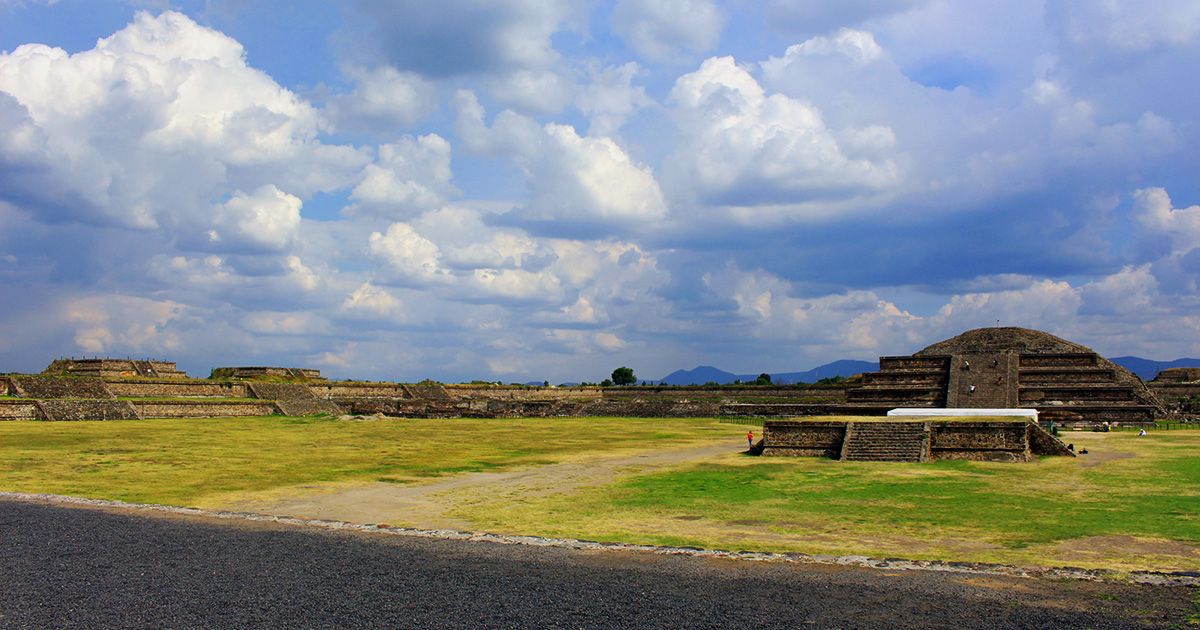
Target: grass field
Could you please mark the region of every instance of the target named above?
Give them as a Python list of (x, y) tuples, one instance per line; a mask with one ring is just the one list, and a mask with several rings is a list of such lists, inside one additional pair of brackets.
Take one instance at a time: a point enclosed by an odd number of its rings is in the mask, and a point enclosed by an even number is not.
[(178, 419), (108, 422), (0, 422), (0, 490), (39, 492), (177, 505), (214, 506), (214, 498), (314, 483), (366, 481), (413, 482), (434, 476), (555, 463), (589, 453), (616, 452), (710, 440), (719, 435), (736, 435), (739, 429), (710, 420), (635, 420), (607, 418), (403, 420), (343, 421), (319, 418), (256, 417), (252, 418)]
[[(1200, 431), (1156, 431), (1143, 438), (1131, 433), (1065, 433), (1062, 438), (1092, 452), (1078, 458), (1044, 458), (1034, 463), (939, 462), (922, 464), (841, 462), (814, 458), (760, 458), (741, 455), (746, 427), (703, 419), (564, 418), (508, 420), (350, 420), (271, 418), (58, 423), (0, 422), (0, 489), (220, 508), (252, 495), (324, 492), (383, 481), (405, 488), (436, 481), (446, 486), (431, 504), (474, 528), (490, 531), (657, 544), (1101, 568), (1200, 570)], [(717, 454), (652, 468), (597, 466), (595, 478), (580, 480), (579, 474), (600, 457), (635, 459), (639, 451), (715, 445)], [(541, 480), (493, 474), (521, 470), (541, 471)], [(558, 472), (575, 474), (572, 483), (558, 483)]]

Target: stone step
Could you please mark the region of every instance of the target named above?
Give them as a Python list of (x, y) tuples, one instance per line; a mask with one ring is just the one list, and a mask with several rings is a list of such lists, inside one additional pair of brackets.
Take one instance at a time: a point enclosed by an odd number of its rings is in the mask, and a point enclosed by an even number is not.
[(920, 461), (928, 438), (924, 423), (874, 422), (856, 422), (848, 425), (843, 451), (843, 459), (850, 461)]

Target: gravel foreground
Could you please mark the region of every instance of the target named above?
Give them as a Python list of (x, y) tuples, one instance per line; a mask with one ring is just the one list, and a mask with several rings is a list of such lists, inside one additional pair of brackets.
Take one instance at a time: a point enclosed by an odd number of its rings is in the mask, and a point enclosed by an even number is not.
[(1030, 628), (1187, 627), (1197, 589), (919, 571), (894, 571), (841, 566), (769, 563), (363, 534), (287, 525), (141, 513), (0, 499), (0, 628), (116, 627), (487, 627), (585, 628), (608, 627)]

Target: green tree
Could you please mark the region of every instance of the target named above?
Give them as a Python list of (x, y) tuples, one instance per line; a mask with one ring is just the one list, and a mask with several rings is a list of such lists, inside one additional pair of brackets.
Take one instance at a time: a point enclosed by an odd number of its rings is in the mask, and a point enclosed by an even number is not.
[(637, 379), (632, 368), (623, 366), (613, 370), (611, 377), (612, 382), (616, 385), (632, 385), (636, 383)]
[(770, 375), (766, 373), (761, 373), (756, 379), (754, 383), (757, 385), (772, 385), (772, 380)]

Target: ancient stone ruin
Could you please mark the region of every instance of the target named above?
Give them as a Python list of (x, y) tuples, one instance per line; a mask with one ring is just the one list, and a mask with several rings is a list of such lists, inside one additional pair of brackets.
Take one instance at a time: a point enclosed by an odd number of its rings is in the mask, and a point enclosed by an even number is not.
[(1169, 411), (1179, 416), (1191, 418), (1200, 418), (1200, 368), (1170, 368), (1160, 372), (1153, 380), (1147, 383), (1148, 388), (1157, 395)]
[(1085, 428), (1107, 422), (1146, 424), (1169, 413), (1156, 392), (1172, 401), (1171, 409), (1200, 411), (1200, 374), (1167, 370), (1148, 387), (1134, 375), (1083, 346), (1035, 330), (996, 327), (972, 330), (908, 356), (880, 357), (880, 370), (834, 385), (743, 386), (541, 387), (484, 384), (446, 385), (430, 381), (412, 384), (329, 381), (316, 369), (287, 367), (226, 367), (213, 369), (209, 379), (191, 379), (169, 362), (120, 359), (59, 359), (38, 376), (0, 375), (0, 418), (63, 419), (69, 417), (205, 417), (286, 414), (379, 414), (396, 417), (510, 417), (539, 416), (698, 417), (741, 416), (788, 417), (883, 415), (896, 407), (1036, 408), (1044, 422)]
[(846, 405), (838, 413), (881, 414), (895, 407), (1036, 408), (1044, 422), (1083, 426), (1109, 422), (1144, 424), (1167, 414), (1165, 406), (1136, 375), (1104, 358), (1088, 348), (1040, 331), (1011, 327), (975, 329), (930, 346), (910, 356), (880, 357), (880, 371), (863, 375), (862, 386), (846, 390)]
[(42, 374), (51, 375), (90, 376), (104, 378), (141, 377), (146, 378), (188, 378), (185, 373), (177, 369), (175, 362), (155, 360), (114, 359), (108, 358), (76, 359), (71, 358), (54, 360)]
[(244, 367), (222, 367), (214, 368), (210, 374), (210, 379), (276, 379), (298, 381), (321, 381), (326, 380), (317, 369), (305, 368), (279, 367), (248, 366)]
[(921, 420), (765, 420), (761, 454), (767, 456), (815, 456), (851, 461), (883, 461), (922, 462), (940, 460), (961, 460), (1019, 462), (1031, 461), (1035, 455), (1075, 455), (1065, 445), (1036, 423), (1021, 418), (937, 419), (932, 418)]

